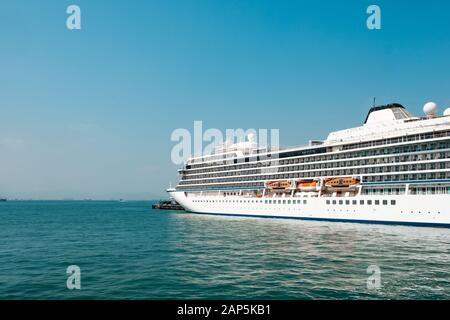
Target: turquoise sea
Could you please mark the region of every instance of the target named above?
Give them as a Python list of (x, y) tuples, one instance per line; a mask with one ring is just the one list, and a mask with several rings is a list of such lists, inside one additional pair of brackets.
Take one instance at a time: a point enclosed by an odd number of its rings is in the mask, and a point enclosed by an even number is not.
[[(51, 201), (10, 202), (0, 203), (0, 299), (288, 299), (450, 299), (450, 229), (323, 222), (200, 215), (181, 212), (151, 210), (151, 202)], [(77, 264), (81, 270), (81, 290), (69, 290), (66, 286), (66, 267)], [(376, 265), (381, 272), (379, 289), (367, 289), (367, 267)]]

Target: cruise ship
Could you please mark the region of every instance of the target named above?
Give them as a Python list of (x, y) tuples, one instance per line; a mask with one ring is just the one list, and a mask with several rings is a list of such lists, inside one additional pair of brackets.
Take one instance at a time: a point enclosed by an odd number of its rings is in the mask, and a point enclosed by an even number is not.
[(438, 115), (436, 103), (428, 102), (423, 108), (425, 115), (418, 117), (411, 115), (405, 107), (397, 103), (371, 107), (362, 126), (331, 132), (324, 141), (313, 140), (306, 146), (287, 148), (259, 148), (252, 137), (247, 141), (219, 148), (210, 155), (193, 156), (187, 160), (179, 171), (181, 178), (177, 186), (166, 191), (186, 210), (192, 213), (319, 220), (349, 222), (399, 224), (450, 227), (450, 108), (445, 110), (442, 116)]

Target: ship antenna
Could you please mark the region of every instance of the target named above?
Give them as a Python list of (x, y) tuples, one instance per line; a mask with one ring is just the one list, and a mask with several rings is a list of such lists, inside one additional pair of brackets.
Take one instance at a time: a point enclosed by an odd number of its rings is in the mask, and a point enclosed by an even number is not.
[(373, 97), (373, 107), (377, 106), (376, 105), (376, 97)]

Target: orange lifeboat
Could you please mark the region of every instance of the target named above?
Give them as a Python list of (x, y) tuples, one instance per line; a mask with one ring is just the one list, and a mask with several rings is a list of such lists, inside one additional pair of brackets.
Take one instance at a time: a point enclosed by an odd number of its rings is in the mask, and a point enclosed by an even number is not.
[(353, 188), (359, 185), (360, 181), (358, 178), (348, 177), (344, 177), (340, 178), (330, 178), (325, 180), (325, 186), (328, 188)]
[(270, 181), (266, 182), (266, 187), (269, 189), (275, 189), (282, 190), (291, 188), (292, 184), (291, 181), (287, 180), (278, 180), (276, 181)]
[(318, 189), (319, 185), (319, 181), (315, 179), (303, 179), (296, 181), (296, 186), (298, 190), (305, 191), (314, 191)]

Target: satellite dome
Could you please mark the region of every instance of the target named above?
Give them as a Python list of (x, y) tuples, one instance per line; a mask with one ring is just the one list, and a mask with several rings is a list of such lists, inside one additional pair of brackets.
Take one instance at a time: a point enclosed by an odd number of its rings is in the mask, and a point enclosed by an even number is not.
[(257, 141), (256, 140), (256, 135), (253, 133), (249, 133), (247, 136), (248, 141), (253, 142)]
[(450, 116), (450, 108), (449, 108), (445, 109), (445, 110), (443, 114), (445, 116)]
[(437, 108), (437, 104), (433, 102), (429, 102), (425, 104), (423, 108), (423, 112), (428, 116), (435, 116), (436, 114)]

